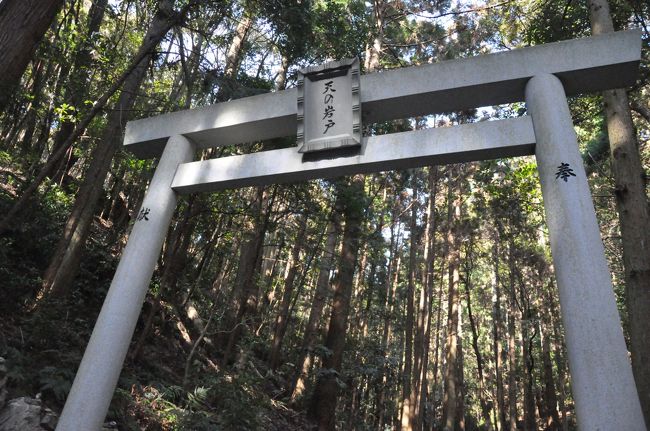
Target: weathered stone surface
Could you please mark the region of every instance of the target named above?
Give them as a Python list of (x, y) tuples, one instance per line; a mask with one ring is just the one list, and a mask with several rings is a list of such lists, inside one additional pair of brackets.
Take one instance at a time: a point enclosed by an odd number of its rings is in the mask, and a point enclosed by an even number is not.
[(56, 413), (43, 405), (41, 400), (37, 398), (21, 397), (9, 401), (3, 409), (0, 409), (0, 431), (54, 431), (58, 421), (58, 417)]
[(368, 137), (362, 139), (363, 145), (358, 155), (346, 157), (326, 158), (305, 162), (303, 155), (289, 148), (180, 164), (171, 187), (179, 193), (201, 192), (281, 182), (302, 181), (318, 178), (329, 178), (362, 172), (366, 173), (397, 169), (404, 169), (435, 164), (456, 163), (477, 160), (533, 154), (535, 139), (531, 120), (528, 116), (515, 119), (474, 123), (454, 127), (438, 128)]
[(642, 431), (646, 430), (625, 343), (610, 275), (584, 167), (562, 83), (556, 76), (541, 73), (529, 82), (526, 89), (526, 104), (533, 121), (536, 138), (536, 155), (558, 291), (559, 295), (577, 423), (580, 430), (613, 430)]
[[(569, 95), (625, 87), (635, 82), (641, 53), (641, 31), (632, 30), (576, 40), (572, 40), (518, 49), (499, 53), (373, 73), (361, 76), (361, 105), (363, 124), (514, 102), (523, 101), (526, 82), (538, 73), (552, 73), (561, 78)], [(128, 122), (124, 142), (125, 147), (140, 157), (147, 158), (159, 156), (169, 137), (180, 133), (202, 148), (221, 146), (294, 135), (297, 129), (297, 88), (259, 95), (189, 110), (180, 111)]]
[(41, 417), (42, 405), (40, 400), (27, 397), (21, 397), (9, 401), (0, 413), (0, 431), (42, 431), (47, 428), (41, 427)]
[(58, 415), (48, 408), (44, 408), (41, 413), (41, 419), (40, 424), (43, 429), (50, 431), (54, 431), (56, 427), (58, 420)]

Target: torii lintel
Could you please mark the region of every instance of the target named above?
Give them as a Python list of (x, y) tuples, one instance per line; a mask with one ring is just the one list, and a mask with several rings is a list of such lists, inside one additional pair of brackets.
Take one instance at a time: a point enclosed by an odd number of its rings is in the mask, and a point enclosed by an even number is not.
[[(559, 77), (568, 96), (633, 85), (637, 76), (641, 49), (641, 30), (630, 30), (530, 47), (503, 52), (373, 73), (361, 76), (361, 100), (364, 124), (403, 118), (523, 101), (526, 84), (533, 76), (546, 73)], [(207, 148), (296, 135), (297, 121), (296, 88), (234, 100), (199, 108), (175, 112), (128, 122), (124, 142), (125, 147), (141, 158), (159, 157), (169, 136), (183, 135), (200, 148)]]

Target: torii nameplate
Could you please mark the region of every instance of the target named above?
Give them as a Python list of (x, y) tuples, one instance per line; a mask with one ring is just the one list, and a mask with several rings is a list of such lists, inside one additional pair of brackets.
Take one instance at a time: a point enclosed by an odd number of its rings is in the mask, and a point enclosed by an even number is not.
[(297, 121), (298, 119), (297, 140), (299, 153), (306, 153), (344, 147), (361, 145), (361, 135), (360, 82), (359, 62), (357, 58), (331, 62), (318, 66), (301, 69), (298, 76)]

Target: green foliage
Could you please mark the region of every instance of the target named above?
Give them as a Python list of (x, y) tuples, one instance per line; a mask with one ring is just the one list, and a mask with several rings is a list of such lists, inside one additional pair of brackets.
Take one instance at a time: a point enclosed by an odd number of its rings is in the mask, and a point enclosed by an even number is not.
[(311, 2), (296, 0), (279, 0), (281, 1), (261, 2), (260, 9), (261, 7), (260, 15), (267, 18), (277, 38), (277, 45), (281, 54), (293, 60), (294, 59), (302, 58), (313, 43), (313, 35), (312, 31), (313, 21), (315, 17), (311, 12), (310, 7)]
[(65, 399), (71, 388), (75, 373), (69, 368), (61, 368), (54, 366), (46, 366), (39, 371), (39, 379), (40, 391), (46, 394), (51, 394), (55, 400), (62, 403)]
[(358, 0), (319, 0), (313, 4), (311, 13), (313, 22), (312, 30), (313, 43), (311, 47), (310, 60), (317, 63), (328, 58), (348, 58), (358, 56), (364, 51), (368, 29), (366, 18), (367, 11), (363, 2)]
[[(21, 307), (29, 303), (40, 283), (41, 272), (45, 269), (49, 256), (53, 249), (60, 234), (60, 227), (69, 208), (72, 198), (62, 189), (56, 185), (49, 185), (38, 202), (31, 205), (27, 210), (32, 215), (29, 220), (22, 223), (19, 229), (12, 230), (0, 238), (0, 273), (4, 281), (1, 288), (3, 296), (9, 300), (0, 301), (0, 310), (8, 312), (17, 306)], [(12, 202), (0, 194), (0, 213), (5, 214)]]

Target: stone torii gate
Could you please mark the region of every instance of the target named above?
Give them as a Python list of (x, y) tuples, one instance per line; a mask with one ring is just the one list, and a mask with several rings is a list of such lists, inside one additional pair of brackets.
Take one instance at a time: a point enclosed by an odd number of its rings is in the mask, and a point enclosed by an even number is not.
[(85, 431), (99, 429), (104, 421), (179, 194), (413, 167), (528, 155), (536, 155), (559, 294), (578, 424), (581, 430), (645, 430), (596, 217), (566, 98), (573, 95), (629, 86), (635, 82), (640, 56), (641, 32), (626, 31), (469, 58), (366, 75), (357, 78), (357, 94), (365, 124), (389, 120), (520, 101), (525, 101), (529, 115), (520, 118), (361, 138), (357, 149), (341, 157), (308, 157), (291, 148), (203, 161), (192, 161), (197, 149), (296, 135), (299, 120), (297, 88), (129, 122), (124, 145), (140, 157), (161, 157), (87, 347), (57, 427), (61, 431)]

